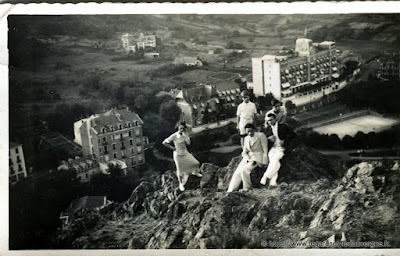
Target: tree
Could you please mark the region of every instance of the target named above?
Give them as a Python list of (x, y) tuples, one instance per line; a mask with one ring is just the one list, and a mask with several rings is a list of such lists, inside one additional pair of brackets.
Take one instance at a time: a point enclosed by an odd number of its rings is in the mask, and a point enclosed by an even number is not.
[(271, 108), (272, 108), (271, 101), (276, 98), (271, 94), (273, 93), (269, 93), (264, 96), (260, 96), (256, 98), (256, 103), (258, 103), (260, 109), (263, 110), (267, 110)]
[(114, 165), (114, 164), (109, 163), (108, 165), (108, 169), (110, 174), (110, 177), (113, 179), (119, 178), (119, 177), (123, 176), (123, 170), (119, 164)]
[(218, 54), (223, 52), (223, 48), (216, 48), (214, 52), (214, 54)]
[(232, 32), (232, 37), (239, 37), (240, 35), (239, 31), (235, 30)]
[(188, 48), (187, 47), (183, 42), (181, 42), (177, 44), (178, 47), (184, 49)]
[(126, 93), (125, 90), (124, 86), (120, 86), (117, 91), (116, 94), (116, 99), (120, 102), (124, 102)]
[(174, 100), (170, 100), (166, 102), (164, 102), (160, 105), (159, 112), (161, 119), (166, 120), (170, 123), (173, 124), (174, 124), (179, 121), (180, 115), (181, 117), (181, 112), (182, 112), (178, 105), (176, 104)]
[(145, 95), (141, 94), (137, 96), (134, 101), (135, 102), (134, 104), (135, 108), (136, 108), (143, 111), (143, 110), (147, 109), (148, 106), (151, 101), (145, 96)]

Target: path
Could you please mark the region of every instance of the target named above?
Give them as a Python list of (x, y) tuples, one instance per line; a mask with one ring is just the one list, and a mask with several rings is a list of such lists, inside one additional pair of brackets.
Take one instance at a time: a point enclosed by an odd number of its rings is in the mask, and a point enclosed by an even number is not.
[(228, 125), (228, 124), (232, 122), (236, 123), (237, 119), (235, 118), (237, 117), (221, 121), (217, 123), (214, 123), (202, 125), (192, 128), (191, 132), (194, 134), (199, 133), (207, 129), (212, 129), (217, 128)]

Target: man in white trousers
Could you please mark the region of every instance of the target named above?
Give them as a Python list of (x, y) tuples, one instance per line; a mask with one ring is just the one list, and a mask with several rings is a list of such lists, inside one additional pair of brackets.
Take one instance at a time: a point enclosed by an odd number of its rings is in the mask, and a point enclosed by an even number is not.
[(276, 119), (276, 115), (270, 112), (266, 117), (266, 124), (267, 122), (266, 132), (268, 139), (272, 145), (268, 154), (269, 159), (269, 163), (268, 167), (263, 176), (260, 182), (264, 186), (269, 178), (270, 179), (269, 183), (269, 187), (276, 187), (277, 185), (278, 172), (281, 166), (280, 160), (284, 157), (284, 153), (285, 149), (284, 147), (285, 139), (289, 131), (288, 125), (278, 123)]
[(243, 189), (240, 191), (247, 191), (252, 189), (252, 185), (250, 175), (253, 170), (257, 167), (261, 167), (265, 168), (268, 163), (268, 142), (266, 137), (264, 133), (260, 132), (255, 132), (255, 126), (251, 123), (245, 125), (245, 130), (247, 135), (244, 140), (244, 144), (242, 154), (243, 158), (235, 171), (230, 182), (229, 187), (227, 192), (232, 192), (238, 190), (239, 186), (243, 181)]

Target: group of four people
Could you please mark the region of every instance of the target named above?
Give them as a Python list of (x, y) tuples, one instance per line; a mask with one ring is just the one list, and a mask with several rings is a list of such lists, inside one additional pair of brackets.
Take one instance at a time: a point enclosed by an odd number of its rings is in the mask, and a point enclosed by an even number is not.
[[(266, 113), (265, 120), (266, 135), (262, 132), (256, 131), (255, 122), (257, 111), (255, 104), (250, 101), (250, 95), (246, 90), (241, 93), (243, 101), (237, 108), (237, 128), (241, 137), (242, 155), (242, 159), (234, 173), (228, 188), (228, 192), (232, 192), (238, 190), (242, 182), (243, 184), (243, 191), (251, 190), (252, 186), (250, 175), (255, 168), (267, 168), (259, 183), (265, 185), (268, 178), (270, 179), (269, 186), (277, 186), (278, 173), (280, 166), (280, 161), (284, 155), (284, 146), (285, 136), (289, 128), (284, 124), (286, 116), (286, 111), (281, 106), (281, 102), (274, 100), (272, 102), (273, 108)], [(185, 185), (190, 174), (200, 177), (203, 175), (198, 172), (199, 162), (186, 150), (186, 145), (190, 145), (190, 139), (186, 131), (186, 124), (182, 121), (178, 127), (178, 131), (167, 138), (163, 141), (163, 145), (173, 150), (173, 156), (177, 171), (179, 186), (180, 191), (185, 191)], [(268, 140), (272, 147), (268, 151)], [(174, 146), (170, 146), (173, 141)]]

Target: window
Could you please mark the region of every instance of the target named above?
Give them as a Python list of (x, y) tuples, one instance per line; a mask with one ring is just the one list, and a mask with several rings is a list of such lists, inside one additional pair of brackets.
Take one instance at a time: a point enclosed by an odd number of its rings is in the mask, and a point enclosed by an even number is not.
[(18, 148), (15, 148), (15, 153), (18, 154), (19, 152)]
[(106, 137), (103, 137), (103, 142), (106, 142)]
[(121, 154), (122, 158), (126, 157), (125, 156), (125, 151), (123, 150), (122, 149)]
[(137, 151), (139, 154), (142, 150), (142, 147), (141, 146), (137, 146)]
[(101, 154), (102, 150), (102, 147), (99, 147), (99, 151)]
[(116, 148), (116, 144), (114, 142), (113, 146), (113, 150), (117, 149)]
[(104, 149), (105, 153), (109, 153), (106, 151), (108, 151), (108, 147), (106, 146), (104, 146)]
[(128, 133), (129, 138), (130, 137), (132, 136), (132, 132), (130, 130)]
[[(13, 159), (9, 158), (9, 166), (12, 166), (13, 164), (12, 160)], [(131, 145), (132, 145), (132, 144), (131, 143)]]
[(17, 181), (17, 176), (11, 176), (10, 179), (11, 182), (13, 182)]
[(98, 138), (98, 144), (102, 143), (101, 142), (100, 138)]
[(124, 143), (125, 142), (121, 141), (121, 147), (124, 147)]
[(113, 155), (115, 160), (117, 157), (117, 153), (114, 153)]
[(135, 163), (135, 158), (133, 156), (131, 159), (131, 165), (134, 165)]
[(121, 141), (123, 138), (123, 134), (121, 132), (120, 137)]
[(12, 166), (10, 166), (10, 173), (13, 174), (14, 172), (14, 170)]
[(120, 129), (122, 129), (122, 125), (120, 123), (119, 128)]
[(134, 148), (131, 148), (131, 154), (134, 154), (135, 153)]
[(21, 162), (20, 156), (18, 154), (17, 157), (17, 163)]
[(133, 139), (130, 139), (130, 145), (133, 145)]
[(22, 171), (22, 167), (21, 164), (18, 164), (18, 171)]

